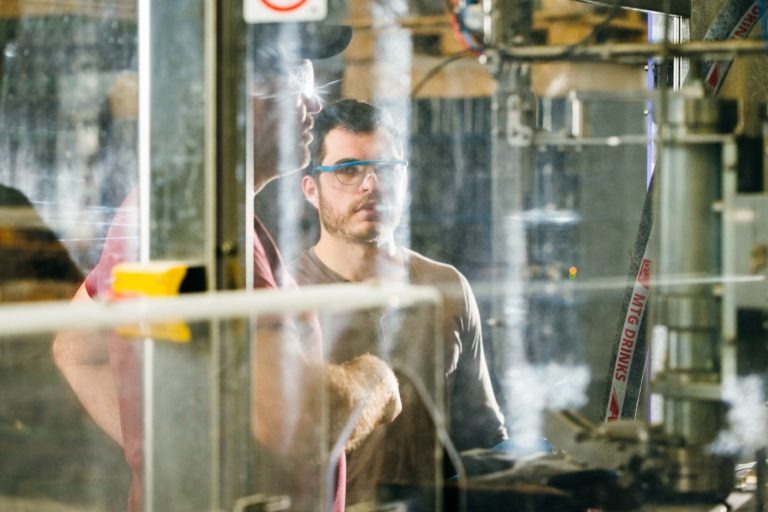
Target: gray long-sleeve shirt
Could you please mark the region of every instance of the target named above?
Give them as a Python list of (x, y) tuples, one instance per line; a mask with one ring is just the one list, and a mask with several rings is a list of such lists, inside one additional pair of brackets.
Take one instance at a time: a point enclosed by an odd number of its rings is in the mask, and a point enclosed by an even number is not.
[[(465, 277), (452, 266), (433, 261), (412, 251), (402, 249), (403, 261), (401, 272), (383, 272), (382, 280), (402, 279), (414, 285), (436, 286), (445, 297), (441, 318), (435, 319), (430, 307), (369, 310), (355, 313), (324, 315), (321, 319), (325, 339), (326, 355), (330, 362), (341, 363), (368, 352), (392, 364), (400, 384), (403, 412), (392, 424), (381, 427), (357, 449), (348, 454), (348, 503), (352, 504), (373, 499), (377, 484), (382, 482), (425, 483), (435, 480), (435, 451), (440, 449), (432, 420), (419, 393), (426, 393), (430, 400), (443, 404), (452, 441), (458, 450), (493, 446), (507, 437), (504, 421), (492, 389), (483, 349), (479, 311), (473, 294)], [(300, 285), (343, 283), (347, 281), (325, 265), (311, 248), (292, 264), (291, 270)], [(443, 345), (435, 346), (436, 334)]]

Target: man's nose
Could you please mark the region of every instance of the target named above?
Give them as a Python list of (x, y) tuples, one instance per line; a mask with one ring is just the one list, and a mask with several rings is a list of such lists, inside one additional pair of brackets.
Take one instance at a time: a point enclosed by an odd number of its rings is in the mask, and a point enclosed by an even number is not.
[(361, 184), (361, 188), (365, 190), (372, 190), (379, 187), (379, 178), (375, 170), (371, 168), (372, 169), (368, 169), (363, 178)]

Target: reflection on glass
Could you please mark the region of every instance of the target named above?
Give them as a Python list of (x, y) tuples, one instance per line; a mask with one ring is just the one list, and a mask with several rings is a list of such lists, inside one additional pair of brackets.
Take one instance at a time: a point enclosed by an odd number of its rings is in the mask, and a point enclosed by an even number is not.
[[(197, 261), (225, 257), (247, 264), (223, 269), (232, 282), (272, 289), (298, 285), (328, 285), (293, 297), (288, 312), (232, 310), (256, 299), (219, 294), (154, 303), (121, 329), (76, 325), (36, 328), (54, 308), (28, 305), (3, 318), (8, 304), (73, 297), (86, 304), (71, 319), (101, 320), (136, 306), (114, 302), (112, 267), (138, 257), (136, 6), (122, 1), (66, 2), (24, 0), (0, 4), (0, 321), (0, 510), (21, 506), (78, 510), (213, 510), (270, 503), (274, 509), (330, 510), (341, 495), (349, 506), (401, 510), (408, 498), (435, 509), (440, 500), (470, 500), (471, 484), (535, 483), (560, 502), (536, 501), (533, 510), (637, 508), (667, 468), (707, 469), (714, 485), (695, 488), (697, 471), (679, 471), (666, 480), (703, 503), (730, 491), (734, 455), (752, 459), (765, 435), (766, 202), (760, 133), (743, 148), (731, 134), (695, 132), (699, 139), (658, 145), (656, 154), (685, 156), (705, 147), (712, 197), (695, 192), (705, 166), (685, 157), (665, 170), (687, 178), (667, 190), (666, 205), (679, 227), (667, 240), (668, 247), (690, 249), (712, 230), (711, 268), (684, 302), (674, 293), (644, 318), (657, 326), (654, 391), (662, 394), (668, 434), (681, 434), (691, 446), (639, 422), (594, 430), (574, 412), (555, 416), (566, 461), (543, 438), (551, 409), (579, 408), (588, 420), (600, 421), (612, 372), (606, 371), (646, 188), (648, 96), (613, 95), (627, 84), (644, 87), (642, 66), (610, 62), (567, 61), (500, 66), (493, 48), (482, 62), (484, 13), (511, 20), (512, 10), (536, 3), (536, 42), (552, 42), (565, 33), (541, 22), (566, 9), (598, 37), (646, 38), (644, 15), (611, 7), (598, 11), (580, 1), (458, 2), (455, 8), (424, 0), (345, 2), (354, 37), (347, 50), (326, 59), (305, 50), (322, 39), (310, 25), (251, 25), (214, 41), (203, 5), (150, 2), (162, 37), (153, 37), (150, 254)], [(336, 286), (371, 281), (374, 296), (382, 285), (435, 285), (444, 301), (439, 308), (390, 298), (375, 303)], [(332, 123), (345, 116), (339, 94), (390, 113), (341, 130)], [(213, 210), (236, 210), (240, 227), (215, 240)], [(225, 63), (230, 43), (241, 62), (208, 81), (208, 49)], [(699, 234), (680, 211), (686, 197), (702, 204)], [(356, 380), (388, 389), (387, 404), (376, 403), (375, 392), (345, 393)], [(209, 318), (182, 319), (185, 300), (201, 300)], [(157, 323), (173, 327), (178, 319), (190, 336), (167, 341)], [(624, 386), (626, 401), (638, 402), (646, 392), (639, 382)], [(493, 497), (505, 506), (521, 496), (495, 488)], [(213, 183), (228, 194), (224, 204), (211, 205)], [(209, 110), (236, 90), (226, 113)], [(635, 316), (628, 337), (640, 337), (640, 316)], [(626, 379), (626, 349), (617, 375)], [(760, 464), (749, 463), (739, 470), (759, 472)], [(310, 296), (320, 305), (296, 307)], [(538, 453), (529, 466), (520, 456)]]
[[(333, 301), (334, 317), (348, 323), (348, 310), (365, 315), (368, 307), (398, 302), (402, 307), (387, 307), (391, 315), (416, 316), (424, 328), (408, 337), (415, 347), (435, 347), (434, 305), (430, 294), (404, 289), (347, 288), (322, 293), (276, 292), (197, 297), (145, 304), (129, 301), (113, 304), (53, 305), (38, 310), (51, 320), (42, 325), (29, 315), (20, 316), (15, 328), (10, 328), (11, 315), (0, 313), (0, 326), (17, 334), (0, 338), (3, 361), (10, 391), (39, 381), (36, 393), (8, 396), (1, 411), (10, 428), (0, 437), (0, 443), (17, 443), (0, 467), (15, 487), (4, 490), (1, 498), (26, 503), (33, 495), (54, 502), (98, 510), (122, 509), (127, 496), (129, 510), (141, 510), (141, 502), (168, 509), (197, 509), (222, 498), (208, 493), (209, 479), (227, 467), (247, 479), (240, 498), (259, 495), (288, 502), (293, 510), (306, 510), (334, 501), (345, 467), (338, 464), (341, 451), (353, 449), (375, 429), (397, 417), (400, 408), (391, 409), (389, 394), (398, 386), (393, 373), (374, 355), (364, 354), (338, 366), (306, 362), (305, 356), (317, 332), (315, 315), (327, 307), (327, 297), (359, 297), (344, 307)], [(421, 350), (402, 363), (402, 373), (416, 384), (415, 402), (430, 409), (427, 420), (443, 424), (431, 373), (436, 362), (431, 350)], [(110, 348), (107, 389), (81, 387), (77, 380), (88, 376), (63, 364), (77, 350), (88, 350), (94, 358), (106, 342)], [(185, 321), (186, 314), (200, 315), (201, 306), (214, 317), (233, 318), (217, 324), (227, 333), (228, 358), (220, 359), (209, 321)], [(290, 293), (293, 301), (303, 301), (314, 309), (298, 314), (249, 314), (258, 310), (276, 311), (271, 294)], [(419, 460), (419, 467), (429, 468), (422, 482), (431, 483), (440, 467), (437, 452), (428, 450)], [(187, 325), (191, 338), (185, 341), (169, 336), (168, 317)], [(43, 439), (82, 439), (87, 445), (55, 449)], [(52, 366), (49, 327), (56, 332), (55, 361), (69, 382)], [(222, 433), (240, 441), (218, 458), (216, 446), (227, 445)], [(119, 326), (115, 330), (81, 327), (95, 320)], [(53, 476), (39, 468), (38, 454), (47, 457)], [(67, 466), (74, 456), (79, 463), (77, 472)], [(123, 456), (133, 465), (132, 484)], [(113, 408), (104, 399), (117, 400), (120, 412)], [(29, 449), (29, 457), (22, 457), (18, 449)], [(134, 429), (151, 433), (137, 438)], [(78, 392), (79, 406), (69, 388)], [(113, 397), (105, 393), (114, 384)], [(149, 371), (148, 380), (139, 375)]]
[(19, 2), (17, 17), (3, 18), (0, 42), (3, 51), (0, 76), (0, 183), (17, 188), (28, 197), (43, 219), (59, 236), (80, 268), (85, 271), (95, 264), (107, 228), (118, 206), (136, 181), (136, 25), (130, 4), (110, 6), (105, 4), (63, 14), (53, 5), (35, 9), (37, 2)]
[[(136, 183), (136, 10), (133, 2), (43, 2), (26, 0), (2, 3), (0, 21), (0, 303), (70, 299), (99, 258), (106, 233), (121, 202)], [(0, 510), (120, 510), (125, 508), (130, 476), (120, 448), (88, 417), (53, 362), (51, 344), (53, 333), (5, 336), (0, 341), (0, 375), (4, 397), (0, 405)], [(137, 225), (125, 227), (130, 237)], [(101, 332), (96, 335), (106, 339), (109, 334)]]

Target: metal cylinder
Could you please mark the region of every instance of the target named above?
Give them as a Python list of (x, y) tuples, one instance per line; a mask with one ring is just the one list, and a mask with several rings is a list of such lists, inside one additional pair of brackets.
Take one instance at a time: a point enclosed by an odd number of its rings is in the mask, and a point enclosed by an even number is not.
[(507, 45), (515, 46), (523, 44), (530, 43), (533, 21), (533, 0), (483, 0), (483, 27), (485, 44), (496, 47)]
[[(658, 242), (657, 265), (658, 293), (656, 305), (657, 321), (668, 328), (669, 342), (663, 379), (693, 386), (717, 382), (720, 368), (720, 303), (713, 290), (720, 273), (720, 217), (715, 207), (721, 196), (721, 144), (717, 137), (733, 128), (735, 104), (711, 98), (692, 98), (673, 94), (668, 98), (661, 129), (661, 164), (657, 170), (658, 185), (656, 192)], [(664, 430), (670, 435), (683, 437), (687, 444), (706, 444), (714, 439), (723, 422), (723, 405), (712, 398), (677, 396), (665, 397)]]

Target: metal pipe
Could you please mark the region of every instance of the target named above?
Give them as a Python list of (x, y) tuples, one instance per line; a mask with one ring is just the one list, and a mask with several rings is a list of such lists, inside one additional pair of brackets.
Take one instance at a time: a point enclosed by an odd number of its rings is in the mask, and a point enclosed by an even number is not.
[(759, 55), (765, 53), (766, 47), (764, 41), (750, 40), (732, 40), (730, 41), (695, 41), (677, 44), (627, 43), (606, 43), (580, 46), (558, 45), (511, 46), (497, 45), (497, 52), (504, 58), (522, 61), (554, 61), (560, 60), (601, 61), (611, 59), (635, 60), (644, 63), (649, 57), (685, 57), (702, 56), (714, 59), (732, 58), (737, 55)]
[(506, 416), (512, 437), (525, 441), (538, 439), (538, 411), (527, 410), (520, 398), (513, 390), (516, 384), (515, 380), (528, 365), (525, 349), (526, 325), (529, 298), (527, 294), (526, 267), (531, 248), (526, 237), (525, 206), (526, 191), (530, 189), (535, 177), (535, 148), (533, 144), (535, 129), (535, 99), (530, 89), (530, 65), (502, 59), (495, 70), (499, 85), (492, 98), (492, 230), (492, 263), (496, 288), (493, 293), (492, 320), (496, 370), (507, 398)]
[(139, 322), (167, 322), (169, 318), (181, 320), (196, 321), (256, 316), (261, 314), (298, 313), (310, 310), (331, 311), (337, 312), (382, 306), (408, 307), (420, 303), (442, 304), (442, 298), (436, 289), (428, 286), (404, 286), (392, 285), (380, 286), (361, 284), (341, 284), (337, 285), (304, 286), (299, 290), (246, 290), (212, 293), (184, 295), (172, 298), (127, 300), (118, 302), (101, 302), (64, 304), (60, 302), (3, 306), (0, 310), (0, 332), (4, 336), (17, 336), (27, 334), (56, 332), (67, 329), (92, 329), (109, 328)]
[(104, 302), (84, 303), (44, 303), (40, 305), (14, 305), (0, 307), (0, 335), (6, 337), (40, 333), (47, 333), (70, 329), (109, 328), (139, 322), (164, 322), (170, 318), (191, 321), (257, 316), (261, 314), (294, 313), (315, 310), (339, 312), (382, 306), (406, 307), (419, 303), (442, 304), (442, 297), (435, 288), (420, 286), (341, 284), (337, 285), (307, 286), (296, 290), (235, 291), (201, 294), (193, 294), (170, 298), (129, 300), (109, 303)]

